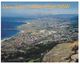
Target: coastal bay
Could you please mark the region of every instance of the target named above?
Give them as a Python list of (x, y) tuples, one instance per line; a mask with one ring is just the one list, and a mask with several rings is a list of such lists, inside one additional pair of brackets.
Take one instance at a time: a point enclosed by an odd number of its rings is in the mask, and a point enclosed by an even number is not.
[[(52, 16), (48, 17), (44, 16), (44, 17), (39, 18), (35, 20), (31, 20), (31, 22), (26, 22), (26, 23), (19, 26), (18, 25), (16, 29), (21, 31), (19, 32), (15, 35), (9, 39), (2, 41), (1, 45), (2, 59), (3, 63), (4, 61), (7, 62), (21, 62), (19, 61), (24, 62), (37, 62), (46, 61), (45, 59), (44, 61), (44, 57), (53, 47), (53, 50), (55, 46), (59, 44), (64, 45), (66, 44), (66, 46), (68, 42), (73, 42), (78, 40), (78, 32), (77, 27), (78, 29), (77, 24), (77, 19), (75, 20), (76, 24), (76, 25), (73, 22), (72, 24), (72, 20), (65, 19), (63, 18), (64, 19), (61, 18), (55, 19), (54, 16), (50, 17)], [(73, 25), (73, 23), (74, 24), (74, 28)], [(72, 46), (71, 50), (73, 48)], [(54, 60), (53, 60), (54, 62), (56, 61)], [(64, 44), (61, 43), (66, 43)], [(72, 16), (71, 18), (73, 18)], [(78, 50), (77, 48), (76, 50)], [(26, 57), (25, 55), (26, 53)], [(42, 59), (43, 57), (43, 61)], [(76, 62), (75, 60), (74, 62)], [(70, 44), (71, 46), (71, 43)], [(57, 60), (58, 62), (58, 59)]]

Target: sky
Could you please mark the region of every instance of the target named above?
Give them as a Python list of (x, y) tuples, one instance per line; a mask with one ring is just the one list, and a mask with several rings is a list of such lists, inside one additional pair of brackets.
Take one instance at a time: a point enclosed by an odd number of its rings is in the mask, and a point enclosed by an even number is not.
[[(52, 15), (59, 14), (78, 14), (78, 2), (1, 2), (1, 16), (14, 17), (21, 17), (28, 16), (41, 15), (45, 15), (54, 14)], [(58, 6), (63, 5), (65, 4), (67, 4), (71, 7), (67, 8), (56, 8), (58, 7), (54, 8), (46, 8), (48, 7), (42, 8), (22, 8), (18, 9), (14, 8), (3, 8), (4, 5), (9, 6), (23, 5), (24, 6), (31, 6), (35, 5), (46, 6), (48, 5), (53, 6), (60, 5)]]

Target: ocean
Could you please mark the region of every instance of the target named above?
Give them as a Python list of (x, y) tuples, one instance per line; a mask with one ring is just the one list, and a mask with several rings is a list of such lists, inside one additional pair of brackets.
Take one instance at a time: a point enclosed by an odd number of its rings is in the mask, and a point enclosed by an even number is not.
[(28, 21), (32, 19), (28, 18), (22, 18), (10, 17), (1, 17), (1, 40), (5, 38), (11, 37), (12, 36), (19, 32), (20, 31), (16, 29), (16, 27), (26, 23), (25, 21)]
[(19, 32), (20, 31), (16, 29), (16, 27), (26, 23), (28, 20), (28, 22), (34, 20), (32, 19), (43, 18), (48, 17), (59, 18), (67, 20), (71, 20), (69, 21), (74, 25), (72, 26), (76, 25), (78, 29), (78, 16), (76, 15), (72, 15), (68, 14), (70, 15), (66, 14), (68, 15), (50, 15), (44, 16), (46, 15), (42, 16), (34, 16), (30, 18), (25, 18), (19, 17), (21, 18), (17, 17), (1, 17), (1, 40), (5, 38), (11, 37), (12, 36)]

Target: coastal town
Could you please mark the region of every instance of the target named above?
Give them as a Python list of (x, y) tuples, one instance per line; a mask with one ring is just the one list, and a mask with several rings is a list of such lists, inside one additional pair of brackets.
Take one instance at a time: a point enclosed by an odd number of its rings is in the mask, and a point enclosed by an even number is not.
[[(73, 56), (78, 55), (78, 47), (77, 43), (78, 39), (78, 27), (77, 25), (73, 26), (70, 21), (71, 20), (57, 19), (56, 19), (52, 17), (53, 18), (49, 17), (51, 18), (39, 18), (36, 20), (31, 21), (33, 22), (27, 22), (27, 23), (17, 27), (18, 30), (20, 30), (20, 32), (10, 38), (3, 40), (1, 44), (1, 53), (2, 59), (1, 57), (2, 62), (6, 61), (5, 62), (9, 61), (10, 62), (15, 62), (13, 61), (18, 62), (41, 62), (41, 61), (45, 62), (48, 61), (46, 62), (54, 61), (54, 62), (58, 61), (62, 62), (60, 61), (73, 62), (78, 62), (78, 57), (76, 57), (76, 58), (71, 55), (75, 55)], [(57, 47), (59, 43), (60, 44), (66, 43), (63, 45), (66, 46), (64, 45), (68, 45), (69, 44), (65, 44), (68, 43), (70, 42), (69, 46), (70, 45), (72, 45), (71, 47), (67, 47), (65, 50), (64, 52), (66, 52), (66, 50), (67, 48), (71, 48), (69, 49), (67, 51), (69, 50), (70, 53), (67, 52), (68, 55), (68, 56), (65, 55), (67, 54), (63, 55), (66, 57), (64, 58), (63, 57), (63, 56), (61, 56), (62, 60), (57, 60), (59, 59), (53, 60), (55, 59), (51, 60), (53, 59), (50, 60), (46, 59), (47, 57), (46, 55), (51, 53), (48, 53), (52, 48), (55, 49), (56, 45)], [(74, 42), (77, 44), (73, 45), (72, 44), (74, 44)], [(55, 51), (56, 50), (52, 50), (56, 53), (57, 54)], [(48, 55), (48, 59), (49, 57), (51, 55)], [(70, 57), (72, 58), (69, 58), (68, 57), (71, 56)], [(63, 47), (63, 46), (59, 45), (62, 47)], [(74, 51), (71, 50), (74, 49)], [(59, 49), (58, 53), (60, 51)], [(68, 58), (67, 60), (65, 58), (66, 58)], [(76, 53), (75, 51), (76, 49)], [(54, 54), (53, 52), (52, 54)]]

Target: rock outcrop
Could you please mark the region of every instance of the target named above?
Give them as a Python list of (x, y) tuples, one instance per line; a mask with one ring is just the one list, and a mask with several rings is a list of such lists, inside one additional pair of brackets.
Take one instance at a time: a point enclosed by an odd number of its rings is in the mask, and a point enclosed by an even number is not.
[(63, 43), (57, 45), (49, 52), (45, 55), (44, 56), (43, 61), (46, 62), (78, 62), (78, 42), (76, 40), (75, 42)]

